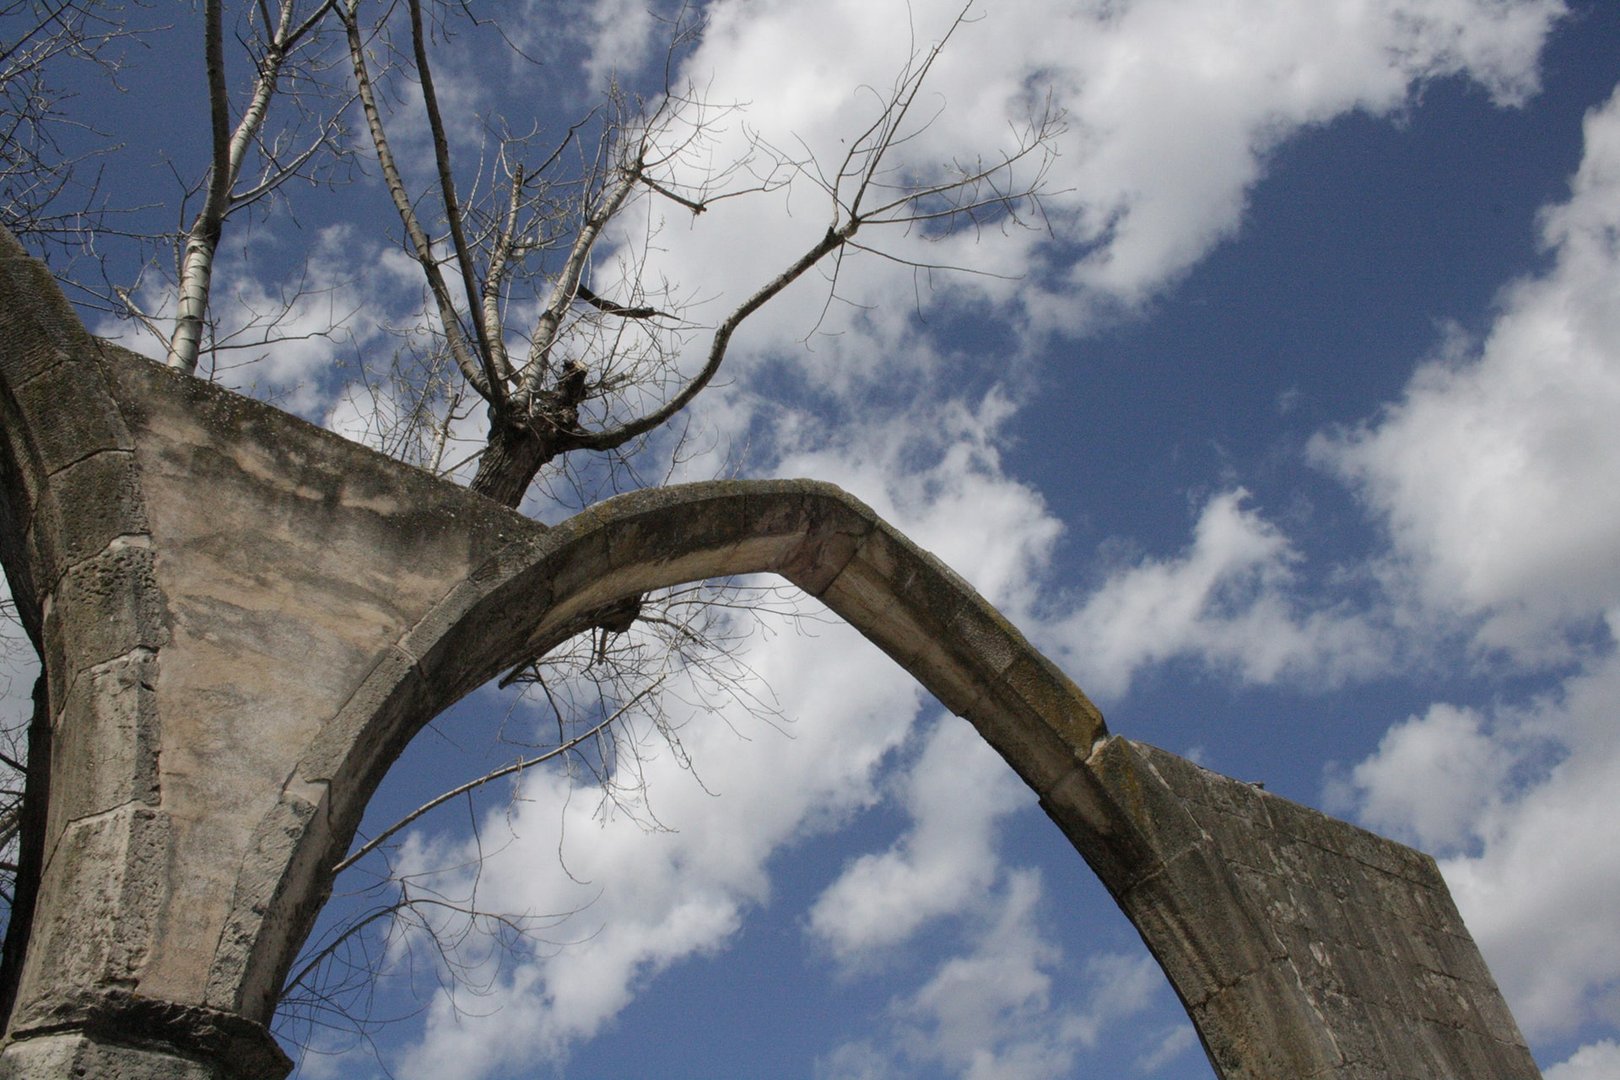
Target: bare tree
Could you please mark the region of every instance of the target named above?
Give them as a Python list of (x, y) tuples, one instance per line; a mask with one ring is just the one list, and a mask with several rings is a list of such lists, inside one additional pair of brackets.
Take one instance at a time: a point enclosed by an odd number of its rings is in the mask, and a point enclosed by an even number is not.
[[(960, 14), (939, 44), (913, 57), (879, 101), (872, 120), (835, 164), (796, 159), (756, 139), (751, 156), (720, 169), (692, 164), (711, 127), (734, 107), (705, 101), (694, 87), (668, 85), (649, 101), (630, 101), (613, 92), (596, 114), (573, 126), (540, 162), (525, 163), (526, 140), (501, 137), (484, 177), (459, 173), (433, 79), (429, 18), (422, 0), (406, 0), (411, 63), (432, 137), (433, 177), (428, 193), (410, 189), (389, 139), (368, 53), (384, 28), (362, 25), (360, 0), (344, 0), (341, 8), (357, 90), (378, 162), (411, 253), (421, 268), (448, 354), (467, 387), (485, 403), (490, 424), (471, 487), (507, 506), (517, 506), (542, 468), (576, 451), (610, 453), (667, 424), (713, 381), (742, 322), (818, 265), (837, 262), (864, 247), (866, 235), (881, 228), (941, 228), (1026, 212), (1039, 193), (1058, 117), (1049, 112), (1033, 117), (1015, 146), (987, 161), (953, 163), (932, 177), (901, 174), (892, 159), (897, 146), (917, 135), (934, 117), (917, 106), (929, 69), (967, 14)], [(665, 306), (670, 292), (633, 279), (624, 297), (600, 296), (589, 280), (607, 228), (638, 198), (662, 199), (699, 215), (717, 199), (770, 190), (801, 174), (813, 178), (826, 195), (827, 228), (814, 243), (746, 297), (711, 329), (697, 370), (683, 373), (670, 330), (687, 325), (685, 312)], [(539, 311), (530, 326), (514, 329), (506, 320), (520, 289)], [(576, 175), (555, 179), (553, 170), (576, 160), (582, 166)], [(585, 125), (593, 120), (595, 140), (580, 152)], [(518, 329), (524, 355), (513, 356), (508, 343)]]

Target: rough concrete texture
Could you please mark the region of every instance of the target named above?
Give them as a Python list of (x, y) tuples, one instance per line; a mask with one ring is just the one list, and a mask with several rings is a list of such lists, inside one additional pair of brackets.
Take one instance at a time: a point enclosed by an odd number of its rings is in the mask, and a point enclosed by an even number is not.
[(550, 529), (267, 408), (89, 338), (42, 267), (0, 236), (0, 556), (45, 665), (48, 726), (36, 748), (50, 780), (38, 902), (0, 1057), (0, 1076), (62, 1076), (93, 1060), (88, 1076), (278, 1076), (288, 1064), (265, 1031), (280, 986), (377, 782), (419, 727), (463, 694), (592, 622), (593, 611), (654, 588), (717, 575), (772, 571), (812, 593), (878, 644), (1003, 753), (1116, 896), (1170, 976), (1222, 1077), (1536, 1077), (1536, 1070), (1429, 858), (1114, 736), (1082, 693), (959, 578), (838, 488), (804, 481), (699, 484), (620, 496)]

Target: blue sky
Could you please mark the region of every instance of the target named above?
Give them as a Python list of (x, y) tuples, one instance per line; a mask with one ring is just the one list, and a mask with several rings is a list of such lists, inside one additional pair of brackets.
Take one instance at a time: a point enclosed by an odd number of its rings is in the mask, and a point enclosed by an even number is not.
[[(656, 440), (643, 460), (647, 477), (807, 476), (843, 484), (971, 580), (1099, 701), (1111, 727), (1433, 852), (1550, 1080), (1620, 1076), (1620, 856), (1611, 825), (1620, 777), (1620, 482), (1620, 8), (1605, 2), (1426, 0), (1335, 3), (1028, 0), (975, 7), (930, 74), (927, 101), (939, 116), (903, 150), (908, 168), (999, 148), (1036, 87), (1067, 116), (1047, 183), (1044, 226), (941, 237), (872, 236), (879, 251), (979, 270), (930, 276), (876, 255), (800, 283), (749, 322), (681, 448)], [(466, 943), (467, 980), (452, 990), (409, 934), (380, 954), (375, 1041), (327, 1028), (288, 1028), (313, 1046), (300, 1075), (431, 1077), (1210, 1077), (1174, 996), (1104, 892), (1000, 761), (870, 646), (804, 607), (799, 618), (737, 616), (769, 715), (678, 686), (669, 700), (691, 768), (651, 734), (635, 778), (606, 803), (590, 777), (537, 770), (427, 819), (394, 853), (394, 865), (452, 896), (472, 890), (497, 909), (560, 916), (511, 952)], [(378, 355), (421, 306), (374, 176), (303, 192), (226, 239), (227, 289), (214, 306), (227, 324), (301, 275), (329, 290), (293, 311), (298, 327), (346, 314), (346, 337), (289, 342), (219, 377), (362, 438), (370, 402), (353, 393), (357, 356)], [(748, 132), (826, 158), (870, 116), (870, 92), (944, 31), (952, 4), (715, 2), (682, 70), (715, 101), (747, 103), (711, 134), (714, 160), (742, 155)], [(619, 70), (632, 82), (663, 57), (661, 24), (636, 0), (502, 7), (537, 68), (510, 61), (470, 31), (444, 44), (438, 77), (472, 155), (481, 118), (557, 126)], [(694, 319), (712, 322), (826, 227), (819, 194), (802, 185), (721, 204), (700, 219), (649, 200), (635, 204), (597, 257), (602, 281), (628, 256), (696, 302)], [(122, 139), (107, 179), (162, 228), (176, 219), (175, 179), (204, 167), (198, 29), (185, 17), (131, 54), (123, 93), (93, 106)], [(545, 730), (541, 709), (486, 689), (425, 731), (377, 799), (368, 829), (503, 760)], [(90, 312), (92, 326), (144, 347), (133, 327)], [(114, 276), (133, 284), (140, 266), (114, 245)], [(151, 271), (139, 295), (162, 311), (163, 274)], [(526, 509), (551, 519), (567, 511), (537, 492)], [(365, 908), (365, 896), (340, 899), (330, 918)]]

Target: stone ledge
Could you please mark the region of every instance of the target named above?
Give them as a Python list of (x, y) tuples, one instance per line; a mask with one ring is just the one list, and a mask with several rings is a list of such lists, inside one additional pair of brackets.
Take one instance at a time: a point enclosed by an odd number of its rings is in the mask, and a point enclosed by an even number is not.
[(183, 1005), (115, 991), (61, 1002), (49, 1017), (27, 1028), (14, 1030), (0, 1054), (0, 1080), (69, 1076), (116, 1077), (120, 1080), (256, 1080), (287, 1075), (293, 1064), (266, 1028), (233, 1014), (199, 1006)]

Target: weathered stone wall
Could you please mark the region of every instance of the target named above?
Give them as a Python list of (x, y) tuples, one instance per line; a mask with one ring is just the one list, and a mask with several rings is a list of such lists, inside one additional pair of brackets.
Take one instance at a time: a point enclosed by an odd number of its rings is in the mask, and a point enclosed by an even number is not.
[(1330, 1077), (1360, 1080), (1427, 1080), (1445, 1077), (1509, 1080), (1539, 1075), (1521, 1036), (1453, 903), (1432, 857), (1145, 745), (1115, 738), (1094, 754), (1094, 770), (1141, 828), (1155, 854), (1130, 866), (1104, 865), (1102, 875), (1175, 984), (1221, 1077)]
[(6, 974), (16, 994), (0, 1051), (0, 1076), (274, 1077), (288, 1066), (265, 1031), (279, 988), (378, 780), (420, 726), (477, 685), (589, 623), (592, 611), (655, 588), (716, 575), (773, 572), (798, 585), (862, 631), (982, 734), (1028, 784), (1120, 902), (1170, 976), (1222, 1077), (1535, 1077), (1535, 1068), (1428, 858), (1110, 734), (1086, 696), (957, 576), (836, 487), (803, 481), (698, 484), (620, 496), (549, 529), (283, 414), (89, 338), (41, 267), (0, 233), (0, 554), (47, 673), (37, 775), (52, 790), (31, 857), (42, 870), (31, 936), (13, 938)]

